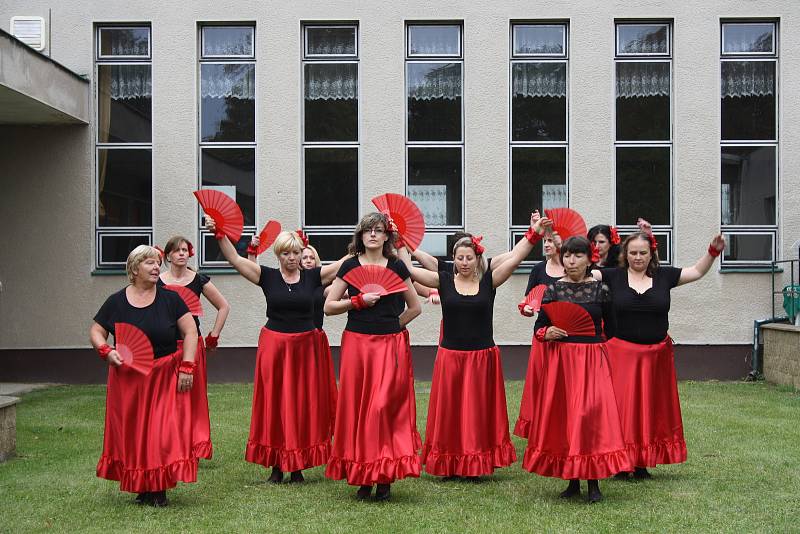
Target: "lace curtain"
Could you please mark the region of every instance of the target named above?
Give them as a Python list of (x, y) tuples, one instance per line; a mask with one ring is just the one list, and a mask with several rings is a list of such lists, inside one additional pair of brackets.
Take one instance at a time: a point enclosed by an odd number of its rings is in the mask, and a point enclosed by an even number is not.
[(616, 68), (616, 97), (628, 98), (666, 96), (670, 96), (670, 72), (668, 63), (626, 62), (618, 62)]
[(309, 64), (305, 66), (304, 99), (309, 100), (354, 100), (358, 98), (358, 77), (357, 64)]
[(721, 92), (722, 98), (734, 97), (769, 96), (774, 95), (775, 81), (775, 63), (760, 61), (730, 62), (726, 61), (721, 64)]
[(445, 99), (453, 100), (462, 96), (461, 64), (452, 63), (444, 64), (424, 64), (410, 63), (407, 74), (408, 92), (408, 97), (417, 100)]
[(564, 27), (533, 26), (531, 27), (524, 26), (514, 26), (514, 41), (515, 53), (520, 54), (564, 54), (563, 37)]
[(459, 53), (459, 28), (455, 27), (421, 26), (411, 28), (411, 50), (412, 54), (436, 55), (454, 55)]
[(122, 100), (138, 98), (152, 98), (152, 92), (151, 65), (101, 65), (98, 71), (100, 88), (107, 90), (112, 100)]
[(561, 63), (514, 63), (512, 71), (513, 97), (566, 97), (566, 66)]
[(255, 100), (255, 66), (251, 64), (203, 64), (201, 68), (201, 98), (232, 98), (248, 100)]

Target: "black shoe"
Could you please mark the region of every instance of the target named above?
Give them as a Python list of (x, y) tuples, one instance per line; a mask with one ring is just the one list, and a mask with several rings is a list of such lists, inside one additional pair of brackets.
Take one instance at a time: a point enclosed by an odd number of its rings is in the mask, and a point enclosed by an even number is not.
[(614, 478), (618, 480), (622, 480), (626, 481), (628, 480), (631, 473), (624, 471), (622, 471), (613, 476), (615, 477)]
[(294, 471), (291, 473), (289, 482), (292, 483), (302, 483), (305, 481), (301, 470), (297, 471)]
[(602, 494), (599, 488), (599, 484), (597, 480), (588, 480), (588, 489), (587, 502), (590, 504), (600, 502), (603, 498)]
[(378, 484), (376, 488), (375, 499), (377, 501), (384, 501), (389, 500), (390, 496), (390, 492), (391, 484)]
[(648, 472), (646, 468), (642, 467), (636, 467), (634, 470), (633, 474), (633, 478), (638, 479), (651, 479), (652, 475)]
[(356, 494), (356, 498), (359, 500), (366, 500), (370, 498), (372, 490), (372, 485), (365, 485), (360, 487)]
[(282, 483), (283, 479), (283, 472), (277, 467), (273, 467), (272, 473), (268, 478), (268, 482), (276, 484)]
[(149, 504), (154, 507), (164, 507), (168, 506), (168, 500), (166, 495), (166, 491), (161, 491), (157, 492), (151, 492), (151, 499)]
[(580, 495), (580, 482), (576, 479), (572, 479), (569, 483), (566, 489), (559, 494), (559, 498), (569, 498)]
[(449, 475), (451, 476), (446, 476), (441, 479), (442, 481), (446, 482), (457, 481), (461, 479), (461, 477), (457, 475)]
[(150, 504), (151, 500), (151, 493), (149, 492), (138, 493), (137, 496), (134, 502), (139, 505)]
[(469, 482), (476, 483), (481, 483), (482, 481), (481, 477), (479, 476), (468, 476), (464, 478)]

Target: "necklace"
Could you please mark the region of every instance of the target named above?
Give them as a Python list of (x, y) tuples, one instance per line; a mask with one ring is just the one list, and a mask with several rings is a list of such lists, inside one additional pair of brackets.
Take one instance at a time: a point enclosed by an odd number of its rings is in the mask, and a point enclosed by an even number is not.
[(288, 283), (284, 277), (282, 270), (280, 273), (281, 277), (281, 278), (287, 289), (291, 294), (292, 290), (292, 285), (296, 285), (300, 281), (298, 278), (298, 282)]

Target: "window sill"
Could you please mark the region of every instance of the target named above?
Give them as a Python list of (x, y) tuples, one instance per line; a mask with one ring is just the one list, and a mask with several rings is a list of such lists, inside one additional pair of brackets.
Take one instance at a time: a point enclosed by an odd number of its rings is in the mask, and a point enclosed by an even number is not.
[(216, 267), (214, 268), (202, 268), (197, 271), (201, 274), (208, 275), (239, 275), (238, 271), (231, 267), (231, 268)]
[(754, 266), (750, 267), (719, 267), (718, 272), (722, 274), (735, 273), (764, 273), (769, 274), (773, 272), (778, 273), (782, 273), (784, 272), (782, 268), (777, 268), (773, 271), (772, 267), (768, 266)]
[(533, 270), (533, 266), (521, 266), (514, 270), (512, 274), (516, 275), (521, 274), (529, 274)]
[(127, 274), (125, 269), (95, 269), (89, 274), (92, 276), (124, 276)]

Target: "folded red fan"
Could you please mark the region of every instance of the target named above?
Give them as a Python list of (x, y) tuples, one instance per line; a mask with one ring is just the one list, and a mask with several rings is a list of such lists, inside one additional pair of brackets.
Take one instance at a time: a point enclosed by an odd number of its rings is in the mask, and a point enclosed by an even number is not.
[(545, 312), (550, 320), (552, 325), (566, 331), (569, 336), (596, 336), (595, 326), (590, 314), (580, 305), (568, 302), (560, 301), (553, 302), (542, 304), (541, 310)]
[(360, 293), (377, 293), (383, 296), (406, 291), (407, 287), (404, 281), (393, 271), (387, 268), (376, 265), (362, 265), (354, 268), (344, 275), (343, 279), (351, 285), (359, 289)]
[(123, 367), (145, 375), (148, 375), (153, 365), (154, 354), (152, 344), (146, 334), (136, 327), (127, 323), (116, 323), (114, 332), (115, 342), (115, 349), (121, 357), (123, 361)]
[(424, 217), (421, 211), (413, 201), (407, 197), (403, 195), (392, 193), (387, 193), (371, 199), (373, 203), (379, 211), (389, 216), (394, 222), (400, 235), (405, 243), (411, 250), (415, 250), (421, 243), (425, 233), (425, 224)]
[(564, 242), (570, 237), (577, 236), (587, 237), (587, 226), (582, 216), (575, 210), (568, 208), (556, 208), (554, 209), (545, 210), (545, 214), (553, 223), (553, 231), (557, 232)]
[(202, 207), (205, 214), (213, 218), (215, 222), (217, 230), (223, 232), (235, 245), (241, 237), (244, 222), (241, 210), (234, 200), (224, 193), (220, 191), (212, 189), (201, 189), (193, 193)]
[(534, 312), (538, 312), (540, 309), (543, 296), (547, 288), (546, 284), (540, 284), (531, 289), (531, 290), (527, 295), (523, 303), (525, 305), (531, 307)]
[(190, 313), (194, 316), (203, 317), (203, 310), (201, 302), (198, 296), (190, 289), (184, 286), (172, 284), (165, 285), (165, 288), (178, 294), (182, 299), (189, 309)]
[(281, 231), (281, 224), (277, 221), (273, 220), (269, 220), (259, 234), (259, 243), (256, 255), (259, 255), (268, 249), (274, 242)]

